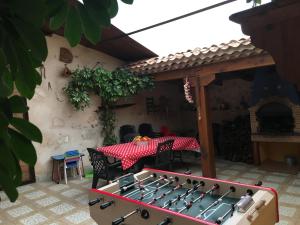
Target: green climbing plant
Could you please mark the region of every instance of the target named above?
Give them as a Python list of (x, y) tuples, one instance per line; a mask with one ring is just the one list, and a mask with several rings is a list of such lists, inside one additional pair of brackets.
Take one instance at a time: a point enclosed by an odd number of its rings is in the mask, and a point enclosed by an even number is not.
[(99, 67), (92, 69), (84, 67), (86, 68), (77, 68), (72, 74), (71, 79), (68, 84), (64, 89), (69, 99), (70, 103), (74, 106), (76, 110), (84, 110), (90, 103), (90, 95), (95, 94), (101, 97), (101, 107), (99, 119), (100, 119), (102, 126), (101, 134), (104, 136), (103, 145), (111, 145), (116, 143), (117, 139), (114, 133), (116, 118), (113, 108), (115, 104), (120, 98), (135, 95), (140, 91), (151, 88), (154, 86), (153, 78), (149, 76), (137, 76), (126, 70), (118, 69), (112, 72)]

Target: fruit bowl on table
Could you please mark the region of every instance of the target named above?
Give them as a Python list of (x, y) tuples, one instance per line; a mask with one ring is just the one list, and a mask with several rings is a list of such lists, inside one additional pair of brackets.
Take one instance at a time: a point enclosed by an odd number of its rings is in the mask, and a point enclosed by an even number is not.
[(138, 146), (147, 146), (149, 141), (151, 140), (150, 138), (146, 136), (142, 137), (143, 136), (138, 136), (134, 138), (133, 143)]

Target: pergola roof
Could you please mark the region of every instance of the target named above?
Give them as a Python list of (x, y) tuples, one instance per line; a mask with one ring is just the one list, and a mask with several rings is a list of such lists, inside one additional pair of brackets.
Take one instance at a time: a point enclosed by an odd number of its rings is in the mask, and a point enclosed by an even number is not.
[(193, 68), (216, 63), (224, 62), (236, 59), (240, 59), (249, 57), (254, 56), (263, 55), (267, 55), (267, 52), (252, 45), (250, 39), (243, 38), (239, 40), (233, 40), (227, 43), (223, 43), (219, 45), (213, 45), (209, 47), (200, 48), (196, 48), (193, 50), (187, 50), (186, 52), (182, 52), (171, 54), (166, 57), (155, 57), (148, 59), (135, 62), (126, 66), (131, 71), (142, 75), (159, 73), (163, 72), (176, 70), (188, 68)]

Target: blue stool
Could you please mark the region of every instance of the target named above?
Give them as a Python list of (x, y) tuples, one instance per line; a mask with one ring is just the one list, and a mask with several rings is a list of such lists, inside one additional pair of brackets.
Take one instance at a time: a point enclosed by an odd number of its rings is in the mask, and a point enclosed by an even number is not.
[[(60, 154), (62, 155), (56, 155), (51, 157), (52, 161), (52, 180), (58, 184), (61, 180), (61, 172), (60, 168), (64, 166), (65, 154)], [(84, 178), (84, 170), (82, 157), (85, 155), (82, 153), (80, 153), (80, 159), (81, 163), (82, 175)], [(69, 153), (68, 155), (70, 155)]]

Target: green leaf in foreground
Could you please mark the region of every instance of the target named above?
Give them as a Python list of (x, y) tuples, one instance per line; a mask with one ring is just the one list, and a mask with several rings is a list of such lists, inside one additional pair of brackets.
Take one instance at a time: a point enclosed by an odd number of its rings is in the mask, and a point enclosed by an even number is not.
[(19, 19), (13, 19), (15, 20), (11, 20), (15, 27), (15, 28), (18, 32), (19, 36), (23, 43), (26, 50), (30, 50), (29, 51), (33, 56), (36, 60), (40, 62), (45, 60), (48, 54), (48, 51), (45, 36), (43, 32), (39, 29), (34, 27), (27, 23)]
[(12, 76), (7, 69), (5, 69), (1, 72), (0, 77), (0, 97), (5, 97), (11, 95), (13, 91), (13, 83)]
[(92, 20), (84, 6), (81, 3), (78, 7), (79, 12), (80, 16), (82, 29), (85, 36), (91, 43), (96, 44), (100, 39), (101, 34), (100, 31), (100, 26)]
[(7, 176), (13, 177), (13, 173), (14, 175), (16, 172), (16, 167), (14, 163), (14, 156), (12, 153), (11, 149), (6, 146), (3, 142), (0, 142), (0, 156), (1, 154), (0, 161), (0, 167), (1, 167), (7, 171), (6, 177)]
[(8, 101), (9, 101), (9, 104), (12, 112), (15, 113), (24, 113), (28, 111), (28, 108), (26, 104), (26, 99), (23, 97), (15, 95), (15, 96), (10, 97)]
[(134, 0), (123, 0), (121, 1), (127, 4), (133, 4)]
[(107, 6), (100, 1), (94, 0), (84, 0), (84, 4), (88, 13), (93, 21), (100, 26), (109, 26), (110, 24), (110, 16), (108, 12)]
[(65, 30), (64, 31), (64, 35), (67, 39), (72, 47), (76, 46), (80, 41), (81, 39), (82, 30), (80, 25), (81, 23), (79, 14), (76, 8), (72, 6), (69, 6), (68, 12), (66, 20)]
[(42, 136), (41, 132), (35, 125), (24, 119), (18, 118), (12, 118), (10, 121), (11, 125), (21, 132), (24, 136), (33, 141), (41, 143), (42, 141)]
[(11, 177), (7, 176), (7, 172), (0, 164), (0, 185), (3, 189), (9, 198), (12, 202), (15, 202), (18, 197), (18, 193), (15, 186), (14, 181)]
[(115, 17), (117, 15), (119, 7), (118, 9), (118, 1), (116, 0), (111, 0), (111, 4), (109, 8), (108, 9), (109, 14), (111, 18)]
[(17, 156), (20, 159), (31, 166), (34, 166), (36, 162), (37, 158), (37, 156), (35, 150), (35, 149), (31, 141), (29, 140), (24, 136), (18, 132), (12, 129), (9, 129), (9, 135), (10, 133), (12, 140), (13, 138), (13, 142), (12, 144), (14, 152)]
[(49, 25), (50, 29), (55, 30), (59, 29), (64, 23), (67, 15), (68, 10), (68, 6), (66, 2), (64, 2), (63, 5), (55, 15), (50, 18), (50, 20)]

